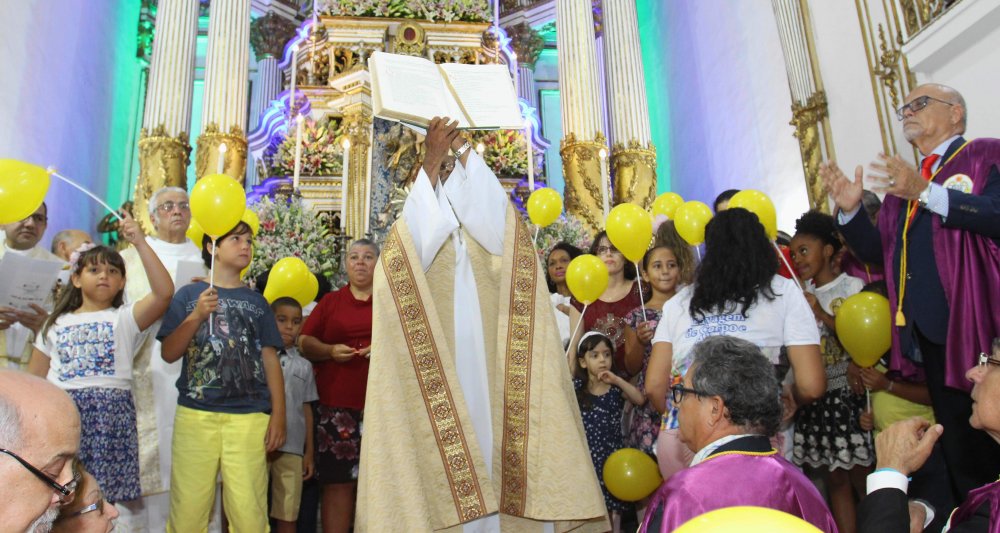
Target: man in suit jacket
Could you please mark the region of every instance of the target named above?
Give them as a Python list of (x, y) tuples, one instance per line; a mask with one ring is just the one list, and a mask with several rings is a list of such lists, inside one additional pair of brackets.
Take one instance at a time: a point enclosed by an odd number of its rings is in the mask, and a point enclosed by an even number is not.
[(991, 341), (1000, 331), (1000, 257), (1000, 139), (965, 140), (966, 106), (961, 94), (949, 87), (930, 83), (913, 89), (897, 112), (907, 139), (921, 154), (920, 170), (897, 156), (880, 155), (870, 167), (876, 174), (868, 176), (875, 192), (887, 195), (875, 226), (866, 216), (856, 216), (861, 206), (863, 168), (857, 166), (853, 183), (833, 162), (824, 165), (820, 172), (828, 191), (839, 208), (838, 223), (846, 241), (861, 260), (884, 265), (894, 323), (890, 368), (898, 380), (926, 376), (936, 420), (943, 425), (942, 447), (956, 501), (963, 501), (970, 490), (996, 478), (1000, 468), (1000, 448), (983, 434), (972, 430), (967, 421), (971, 412), (970, 387), (963, 372), (974, 363), (975, 354), (988, 350)]
[[(921, 417), (894, 423), (876, 438), (877, 470), (868, 476), (867, 487), (868, 494), (862, 501), (858, 510), (859, 533), (908, 531), (912, 529), (921, 530), (923, 525), (931, 521), (934, 515), (924, 516), (926, 508), (920, 505), (908, 504), (906, 493), (909, 475), (925, 462), (935, 442), (946, 430), (939, 425), (929, 426)], [(979, 364), (966, 372), (968, 381), (973, 384), (971, 426), (982, 430), (995, 441), (1000, 442), (1000, 350), (995, 350), (992, 356), (980, 355)], [(948, 523), (950, 533), (995, 532), (1000, 528), (1000, 482), (995, 481), (970, 491), (969, 496), (951, 515)], [(915, 528), (910, 527), (912, 517)]]

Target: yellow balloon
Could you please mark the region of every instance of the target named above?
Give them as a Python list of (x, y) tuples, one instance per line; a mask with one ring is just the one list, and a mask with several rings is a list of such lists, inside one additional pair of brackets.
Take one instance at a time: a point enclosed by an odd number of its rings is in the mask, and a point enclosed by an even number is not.
[(777, 228), (776, 211), (773, 203), (767, 195), (759, 191), (750, 189), (740, 191), (732, 197), (728, 205), (729, 208), (739, 207), (747, 210), (755, 214), (764, 227), (768, 237), (772, 240), (776, 239), (777, 235)]
[(607, 288), (608, 282), (608, 275), (607, 266), (596, 256), (589, 254), (583, 254), (572, 260), (566, 271), (566, 279), (569, 290), (576, 299), (585, 304), (590, 304), (597, 300)]
[(704, 203), (697, 201), (688, 201), (678, 207), (675, 213), (674, 222), (676, 230), (681, 237), (692, 246), (697, 246), (704, 242), (705, 238), (705, 228), (707, 224), (713, 216), (710, 208)]
[(281, 297), (290, 297), (295, 298), (304, 292), (304, 287), (309, 283), (308, 278), (312, 275), (302, 258), (294, 257), (285, 257), (274, 264), (269, 274), (264, 293), (265, 299), (270, 303)]
[(820, 529), (798, 517), (775, 509), (750, 506), (737, 506), (713, 510), (691, 519), (676, 529), (673, 533), (820, 533)]
[(549, 188), (542, 188), (534, 191), (530, 196), (527, 203), (527, 212), (532, 223), (540, 227), (545, 227), (553, 223), (563, 211), (563, 200), (559, 193), (553, 189)]
[(629, 261), (636, 262), (642, 259), (649, 246), (652, 239), (652, 219), (647, 211), (632, 203), (623, 203), (614, 207), (610, 212), (606, 221), (606, 229), (609, 240)]
[(246, 198), (244, 188), (236, 180), (225, 174), (212, 174), (204, 177), (197, 181), (190, 194), (190, 206), (192, 215), (203, 229), (205, 233), (213, 237), (222, 236), (234, 228), (241, 220), (246, 208)]
[(860, 292), (846, 299), (836, 312), (835, 323), (838, 337), (842, 345), (857, 365), (864, 368), (873, 366), (891, 348), (891, 314), (888, 300), (880, 294), (868, 292)]
[(244, 211), (241, 220), (249, 225), (251, 229), (253, 236), (256, 236), (259, 231), (260, 225), (259, 217), (254, 211), (247, 207)]
[(677, 208), (685, 202), (679, 194), (672, 192), (667, 192), (659, 195), (654, 201), (652, 205), (652, 212), (654, 216), (662, 214), (668, 218), (673, 220)]
[(298, 294), (293, 297), (304, 307), (315, 300), (319, 290), (319, 284), (316, 275), (310, 272), (300, 290)]
[(0, 159), (0, 224), (6, 224), (21, 221), (35, 212), (41, 205), (47, 193), (50, 182), (49, 172), (45, 168), (11, 159)]
[(602, 473), (605, 484), (611, 494), (623, 501), (638, 501), (648, 496), (660, 486), (662, 479), (657, 464), (649, 455), (635, 448), (623, 448), (612, 453), (605, 462)]
[(186, 235), (199, 249), (203, 248), (202, 244), (205, 233), (196, 220), (192, 217), (189, 224), (189, 227), (186, 231)]

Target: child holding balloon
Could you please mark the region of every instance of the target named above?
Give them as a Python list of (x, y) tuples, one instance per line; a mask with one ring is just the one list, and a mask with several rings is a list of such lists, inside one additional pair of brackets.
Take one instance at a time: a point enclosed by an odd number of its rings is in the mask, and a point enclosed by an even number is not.
[[(213, 285), (200, 281), (181, 288), (171, 302), (158, 335), (162, 345), (162, 358), (169, 363), (183, 358), (182, 374), (177, 384), (179, 395), (173, 436), (170, 505), (167, 531), (200, 531), (207, 527), (220, 467), (223, 481), (223, 499), (230, 524), (235, 531), (267, 531), (267, 474), (266, 453), (279, 449), (284, 442), (286, 429), (284, 385), (277, 350), (284, 346), (274, 315), (265, 298), (242, 284), (240, 273), (251, 261), (252, 229), (242, 221), (213, 241), (208, 235), (202, 239), (202, 253), (206, 266), (214, 264)], [(212, 230), (202, 220), (201, 224), (207, 232)]]
[(136, 302), (124, 305), (125, 267), (122, 257), (113, 248), (85, 243), (70, 256), (71, 282), (64, 286), (37, 339), (28, 370), (41, 377), (46, 377), (69, 393), (81, 414), (81, 448), (79, 454), (99, 483), (110, 502), (122, 502), (136, 499), (141, 496), (136, 415), (132, 392), (132, 359), (144, 339), (146, 330), (164, 314), (173, 292), (171, 277), (148, 243), (137, 222), (124, 213), (120, 234), (135, 246), (153, 291)]
[(645, 398), (642, 392), (614, 372), (614, 345), (608, 337), (599, 332), (591, 331), (583, 335), (576, 349), (569, 349), (569, 362), (585, 431), (594, 466), (604, 495), (607, 508), (611, 515), (614, 532), (620, 531), (621, 512), (627, 509), (626, 504), (611, 494), (607, 489), (603, 474), (604, 463), (612, 453), (623, 447), (621, 423), (625, 399), (638, 406), (645, 404)]
[(827, 486), (832, 513), (841, 531), (853, 531), (855, 522), (856, 486), (863, 492), (864, 477), (874, 460), (869, 438), (860, 425), (860, 418), (864, 410), (865, 397), (854, 393), (848, 383), (847, 371), (851, 358), (838, 341), (834, 316), (843, 301), (861, 291), (864, 284), (861, 279), (834, 272), (834, 257), (841, 247), (833, 216), (810, 210), (796, 221), (796, 233), (791, 242), (791, 255), (799, 277), (806, 282), (805, 294), (819, 326), (821, 339), (820, 345), (827, 379), (827, 391), (818, 401), (800, 408), (795, 425), (793, 461), (800, 466), (808, 465), (820, 470)]

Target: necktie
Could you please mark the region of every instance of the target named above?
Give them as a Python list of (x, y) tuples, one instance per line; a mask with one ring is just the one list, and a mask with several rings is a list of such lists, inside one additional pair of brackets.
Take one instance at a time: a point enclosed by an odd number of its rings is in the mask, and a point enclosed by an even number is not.
[(921, 166), (921, 175), (925, 180), (929, 180), (932, 178), (933, 174), (932, 170), (936, 162), (940, 159), (940, 155), (936, 154), (932, 154), (923, 159)]

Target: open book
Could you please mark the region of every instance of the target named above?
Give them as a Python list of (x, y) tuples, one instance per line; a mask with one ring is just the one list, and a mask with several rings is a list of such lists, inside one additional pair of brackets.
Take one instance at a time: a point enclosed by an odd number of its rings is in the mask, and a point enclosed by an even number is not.
[(524, 123), (508, 68), (503, 65), (436, 64), (424, 58), (379, 52), (374, 52), (368, 61), (372, 87), (374, 115), (426, 128), (433, 117), (448, 117), (459, 122), (459, 129), (524, 129)]

